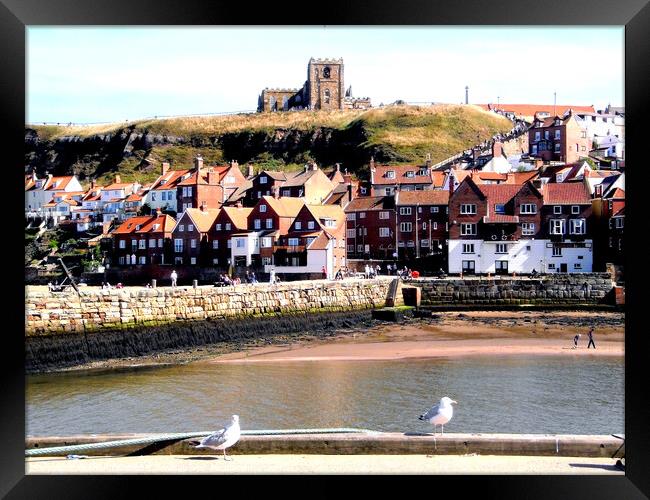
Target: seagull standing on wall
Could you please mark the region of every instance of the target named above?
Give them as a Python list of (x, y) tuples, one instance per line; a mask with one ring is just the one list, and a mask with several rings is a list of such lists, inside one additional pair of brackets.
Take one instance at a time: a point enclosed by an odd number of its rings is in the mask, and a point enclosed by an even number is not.
[[(234, 445), (239, 440), (241, 433), (238, 415), (232, 415), (232, 419), (230, 424), (224, 428), (206, 437), (197, 444), (194, 448), (208, 448), (216, 450), (223, 450), (224, 456), (224, 460), (227, 460), (226, 449)], [(198, 443), (195, 441), (190, 442), (193, 444)]]
[(452, 404), (458, 404), (455, 400), (445, 396), (440, 400), (439, 404), (435, 405), (425, 413), (419, 416), (419, 420), (425, 420), (434, 425), (434, 436), (435, 436), (436, 425), (441, 425), (441, 434), (444, 434), (444, 424), (450, 421), (453, 415), (453, 408)]

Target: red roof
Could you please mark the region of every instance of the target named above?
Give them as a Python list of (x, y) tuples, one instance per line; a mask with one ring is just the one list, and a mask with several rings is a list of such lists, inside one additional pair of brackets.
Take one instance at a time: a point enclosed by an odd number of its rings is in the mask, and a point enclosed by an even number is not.
[(495, 214), (490, 216), (483, 216), (483, 223), (519, 223), (519, 217), (514, 215)]
[[(372, 178), (374, 185), (414, 184), (422, 183), (429, 184), (433, 184), (433, 180), (431, 174), (431, 170), (425, 167), (416, 165), (376, 165), (374, 174)], [(388, 171), (395, 171), (394, 178), (390, 178), (386, 176)], [(426, 169), (427, 173), (426, 175), (418, 175), (422, 169)], [(407, 177), (407, 172), (412, 172), (414, 173), (413, 177)]]
[[(52, 177), (49, 181), (45, 186), (44, 190), (64, 190), (67, 185), (75, 176), (64, 176), (62, 177)], [(56, 187), (53, 186), (58, 183)]]
[[(227, 166), (214, 166), (201, 169), (201, 176), (199, 177), (198, 184), (204, 185), (208, 185), (208, 172), (212, 171), (219, 174), (218, 180), (219, 184), (225, 175), (232, 167), (229, 165)], [(195, 185), (197, 184), (197, 173), (195, 169), (188, 178), (177, 183), (178, 186)]]
[(167, 171), (164, 175), (160, 176), (154, 183), (151, 189), (154, 190), (164, 190), (175, 189), (177, 184), (179, 183), (182, 176), (189, 173), (192, 170), (188, 169), (182, 170), (171, 170)]
[(397, 198), (397, 205), (447, 205), (449, 201), (449, 191), (445, 190), (417, 190), (412, 191), (399, 191)]
[(511, 112), (519, 116), (532, 117), (538, 112), (546, 112), (553, 116), (555, 114), (560, 115), (564, 114), (567, 110), (571, 109), (575, 112), (588, 112), (595, 113), (594, 105), (588, 106), (566, 105), (538, 104), (503, 104), (499, 103), (498, 106), (494, 104), (483, 104), (477, 105), (484, 109), (489, 110), (499, 109), (505, 112)]
[(520, 191), (521, 187), (520, 185), (510, 184), (479, 184), (478, 187), (485, 196), (487, 197), (490, 204), (505, 204), (510, 200)]
[[(129, 218), (122, 224), (116, 228), (112, 233), (117, 234), (144, 233), (150, 232), (163, 233), (170, 233), (175, 224), (175, 220), (170, 215), (164, 215), (142, 216)], [(153, 228), (156, 223), (160, 225), (155, 231)]]
[(345, 212), (377, 210), (386, 210), (394, 208), (392, 207), (389, 208), (385, 206), (388, 199), (393, 197), (380, 196), (382, 197), (361, 197), (353, 199), (345, 208)]
[(584, 184), (580, 182), (581, 183), (547, 183), (542, 187), (543, 201), (545, 205), (574, 204), (591, 204), (591, 199)]

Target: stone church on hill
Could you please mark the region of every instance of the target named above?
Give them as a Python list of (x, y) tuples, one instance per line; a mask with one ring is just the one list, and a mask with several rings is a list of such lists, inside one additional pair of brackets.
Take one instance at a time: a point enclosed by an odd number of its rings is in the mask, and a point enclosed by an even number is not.
[(351, 86), (346, 90), (344, 86), (344, 68), (343, 59), (315, 59), (313, 57), (309, 60), (307, 80), (301, 89), (282, 89), (266, 88), (259, 95), (257, 112), (274, 111), (283, 111), (303, 109), (322, 110), (366, 109), (371, 107), (370, 98), (353, 98)]

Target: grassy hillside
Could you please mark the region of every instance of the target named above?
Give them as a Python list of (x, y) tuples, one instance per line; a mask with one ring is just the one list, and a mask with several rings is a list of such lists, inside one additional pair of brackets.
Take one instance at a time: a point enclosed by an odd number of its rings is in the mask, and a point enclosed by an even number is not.
[[(295, 169), (311, 158), (326, 167), (338, 162), (354, 171), (363, 170), (371, 154), (380, 162), (403, 163), (422, 162), (428, 153), (435, 163), (511, 127), (511, 123), (505, 118), (472, 105), (445, 105), (425, 106), (393, 105), (368, 110), (279, 112), (224, 116), (191, 117), (153, 120), (96, 126), (34, 126), (40, 141), (51, 141), (72, 136), (84, 138), (108, 134), (115, 135), (136, 133), (157, 136), (159, 140), (148, 146), (140, 146), (114, 159), (91, 159), (86, 151), (58, 168), (78, 168), (82, 176), (94, 176), (102, 184), (119, 172), (123, 180), (151, 181), (158, 175), (161, 161), (170, 161), (173, 168), (189, 167), (195, 155), (200, 153), (209, 165), (236, 159), (240, 164), (251, 163), (258, 168)], [(165, 137), (173, 137), (173, 143), (168, 143)]]

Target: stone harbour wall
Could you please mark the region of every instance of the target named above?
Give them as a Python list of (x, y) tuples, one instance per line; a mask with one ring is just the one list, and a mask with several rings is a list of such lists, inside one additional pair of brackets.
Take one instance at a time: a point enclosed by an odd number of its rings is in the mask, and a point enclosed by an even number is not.
[(579, 274), (561, 274), (545, 275), (537, 278), (521, 277), (482, 278), (474, 277), (459, 279), (440, 279), (426, 278), (413, 280), (410, 284), (421, 288), (421, 306), (455, 304), (474, 305), (491, 305), (527, 304), (544, 305), (597, 304), (614, 303), (612, 292), (615, 284), (609, 273), (583, 273)]
[(314, 313), (352, 311), (384, 306), (391, 280), (384, 279), (337, 282), (315, 281), (286, 283), (278, 285), (261, 284), (230, 287), (180, 287), (175, 289), (164, 287), (154, 289), (132, 288), (103, 290), (95, 288), (88, 289), (80, 288), (79, 295), (72, 289), (64, 293), (56, 293), (30, 286), (26, 287), (26, 336), (95, 332), (106, 330), (127, 329), (138, 326), (160, 326), (169, 323), (191, 321), (252, 318), (295, 313)]

